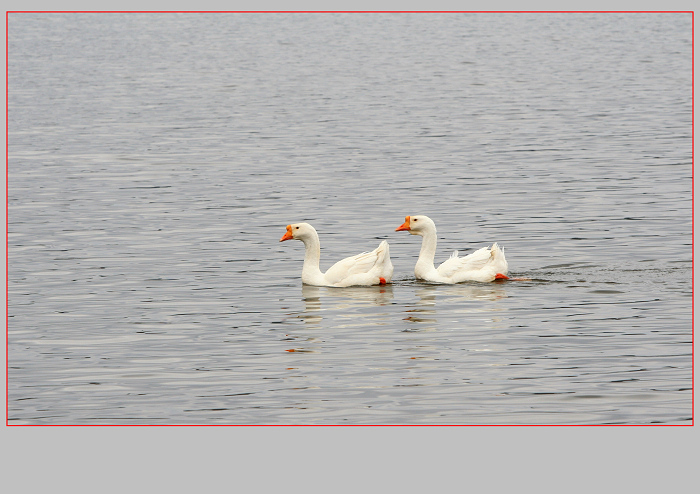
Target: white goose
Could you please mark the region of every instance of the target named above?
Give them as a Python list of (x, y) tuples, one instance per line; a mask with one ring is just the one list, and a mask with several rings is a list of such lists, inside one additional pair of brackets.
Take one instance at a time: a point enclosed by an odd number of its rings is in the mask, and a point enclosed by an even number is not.
[(320, 241), (316, 230), (309, 223), (298, 223), (286, 226), (287, 232), (279, 241), (294, 239), (301, 240), (305, 246), (305, 255), (302, 273), (302, 282), (309, 285), (338, 287), (357, 286), (382, 285), (390, 282), (394, 269), (390, 259), (389, 244), (383, 240), (375, 250), (343, 259), (332, 266), (324, 273), (319, 269), (320, 255)]
[(484, 247), (464, 257), (459, 257), (456, 250), (449, 259), (436, 268), (434, 266), (434, 259), (437, 243), (436, 225), (428, 216), (416, 215), (418, 216), (406, 216), (404, 224), (398, 227), (395, 231), (407, 231), (413, 235), (419, 235), (423, 237), (420, 254), (414, 270), (416, 278), (427, 281), (450, 284), (471, 281), (489, 282), (498, 279), (507, 279), (508, 265), (503, 251), (495, 242), (491, 248)]

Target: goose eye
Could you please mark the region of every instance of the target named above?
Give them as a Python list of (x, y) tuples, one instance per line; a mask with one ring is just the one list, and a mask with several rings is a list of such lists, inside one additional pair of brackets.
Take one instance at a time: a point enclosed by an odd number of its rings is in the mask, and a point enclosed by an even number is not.
[(298, 230), (300, 227), (297, 226), (296, 229)]
[(413, 220), (414, 222), (418, 220), (414, 218)]

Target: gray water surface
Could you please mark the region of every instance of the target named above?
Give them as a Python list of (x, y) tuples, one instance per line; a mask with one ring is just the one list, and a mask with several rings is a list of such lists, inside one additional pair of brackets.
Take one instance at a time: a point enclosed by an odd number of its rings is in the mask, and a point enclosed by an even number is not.
[[(9, 424), (692, 424), (692, 19), (690, 14), (9, 14)], [(512, 275), (530, 280), (448, 286), (420, 283), (412, 279), (421, 239), (395, 230), (411, 214), (427, 214), (438, 224), (438, 262), (496, 242), (505, 247)], [(322, 268), (388, 240), (395, 268), (394, 283), (385, 287), (321, 288), (301, 285), (302, 243), (278, 241), (288, 223), (313, 223), (322, 239)]]

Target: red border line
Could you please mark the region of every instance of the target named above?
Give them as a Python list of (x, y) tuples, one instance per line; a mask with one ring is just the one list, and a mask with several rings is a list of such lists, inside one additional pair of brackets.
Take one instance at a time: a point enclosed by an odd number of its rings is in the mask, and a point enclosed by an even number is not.
[(486, 424), (297, 424), (293, 423), (287, 424), (202, 424), (192, 423), (170, 424), (112, 424), (106, 423), (104, 424), (11, 424), (7, 426), (18, 427), (267, 427), (271, 428), (282, 427), (404, 427), (408, 428), (421, 427), (425, 428), (434, 427), (464, 427), (519, 427), (523, 428), (532, 427), (634, 427), (642, 428), (653, 427), (673, 428), (680, 427), (692, 427), (692, 424), (661, 424), (657, 423), (635, 424), (628, 424), (624, 423), (618, 424), (513, 424), (506, 423)]
[(604, 11), (590, 10), (592, 11), (573, 10), (569, 11), (563, 10), (540, 11), (534, 10), (516, 11), (495, 11), (483, 10), (479, 11), (471, 10), (440, 11), (426, 10), (385, 10), (381, 11), (347, 10), (326, 10), (310, 11), (300, 10), (296, 11), (292, 10), (278, 10), (263, 11), (265, 10), (229, 11), (224, 10), (220, 11), (213, 10), (209, 11), (122, 11), (117, 10), (93, 11), (59, 11), (38, 11), (7, 11), (7, 14), (30, 13), (50, 14), (55, 13), (84, 13), (88, 14), (97, 13), (101, 14), (108, 13), (141, 13), (148, 14), (152, 13), (161, 14), (188, 13), (262, 13), (266, 14), (275, 13), (325, 14), (338, 13), (380, 14), (411, 13), (451, 14), (458, 13), (486, 13), (501, 14), (516, 13), (520, 14), (527, 13), (534, 13), (538, 14), (545, 13), (579, 14), (600, 13), (609, 14), (616, 14), (620, 13), (624, 14), (637, 13), (647, 14), (662, 13), (688, 13), (692, 14), (695, 11), (673, 10), (643, 11), (630, 10), (626, 11), (622, 10), (618, 11)]
[(691, 110), (692, 112), (691, 125), (691, 205), (692, 214), (691, 221), (691, 227), (692, 231), (691, 240), (691, 323), (691, 371), (692, 375), (691, 382), (691, 396), (692, 402), (691, 415), (691, 425), (694, 425), (695, 397), (695, 383), (694, 379), (695, 375), (695, 343), (694, 320), (695, 322), (694, 291), (694, 226), (695, 222), (694, 209), (694, 189), (695, 139), (695, 110), (695, 90), (694, 64), (695, 58), (695, 46), (694, 11), (691, 14), (691, 29), (692, 33), (691, 42), (691, 69), (692, 73), (691, 80), (692, 87), (691, 94)]
[(9, 11), (6, 14), (6, 178), (6, 203), (5, 207), (6, 217), (6, 229), (5, 233), (6, 237), (6, 312), (6, 364), (5, 368), (6, 372), (6, 425), (9, 425)]

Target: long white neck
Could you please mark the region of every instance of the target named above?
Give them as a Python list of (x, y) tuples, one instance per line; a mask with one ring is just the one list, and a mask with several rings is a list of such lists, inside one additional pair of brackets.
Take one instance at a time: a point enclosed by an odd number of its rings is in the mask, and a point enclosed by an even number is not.
[(313, 280), (323, 276), (323, 274), (320, 269), (320, 241), (316, 232), (314, 230), (313, 235), (306, 236), (302, 240), (305, 246), (305, 255), (302, 273), (302, 281), (309, 283), (313, 283)]
[(422, 244), (418, 260), (415, 267), (415, 274), (419, 277), (435, 269), (434, 266), (434, 260), (437, 244), (437, 235), (435, 230), (427, 230), (422, 233)]

